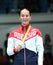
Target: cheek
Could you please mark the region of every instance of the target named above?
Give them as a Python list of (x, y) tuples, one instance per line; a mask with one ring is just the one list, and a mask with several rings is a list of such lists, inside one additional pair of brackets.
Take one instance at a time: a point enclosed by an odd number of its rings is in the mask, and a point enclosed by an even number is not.
[(32, 18), (28, 18), (29, 22), (31, 19)]

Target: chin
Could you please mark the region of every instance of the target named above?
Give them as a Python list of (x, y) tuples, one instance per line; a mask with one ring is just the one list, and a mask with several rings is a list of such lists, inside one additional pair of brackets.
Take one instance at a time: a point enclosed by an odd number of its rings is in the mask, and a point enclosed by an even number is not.
[(24, 22), (23, 25), (27, 25), (29, 23)]

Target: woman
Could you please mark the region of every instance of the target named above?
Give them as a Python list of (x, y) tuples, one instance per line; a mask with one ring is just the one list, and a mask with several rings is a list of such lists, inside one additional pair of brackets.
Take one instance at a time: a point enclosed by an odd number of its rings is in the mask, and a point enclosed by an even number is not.
[(30, 11), (26, 8), (24, 8), (20, 10), (19, 15), (21, 23), (20, 27), (16, 29), (11, 32), (8, 38), (8, 42), (7, 53), (9, 56), (14, 54), (14, 65), (43, 65), (43, 50), (44, 50), (43, 46), (43, 42), (42, 35), (39, 29), (33, 27), (29, 24), (31, 19), (31, 15)]

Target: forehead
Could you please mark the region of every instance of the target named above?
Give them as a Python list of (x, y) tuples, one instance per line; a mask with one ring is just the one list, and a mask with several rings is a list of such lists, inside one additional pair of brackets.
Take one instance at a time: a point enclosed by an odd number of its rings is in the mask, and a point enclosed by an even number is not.
[(24, 10), (21, 10), (20, 14), (30, 14), (29, 10), (26, 9), (22, 9)]

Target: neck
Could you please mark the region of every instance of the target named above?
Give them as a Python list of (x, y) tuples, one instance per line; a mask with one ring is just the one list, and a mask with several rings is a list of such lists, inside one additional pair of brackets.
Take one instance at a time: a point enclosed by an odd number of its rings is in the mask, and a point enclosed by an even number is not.
[(25, 25), (21, 25), (23, 31), (27, 31), (27, 30), (29, 26), (29, 24)]

